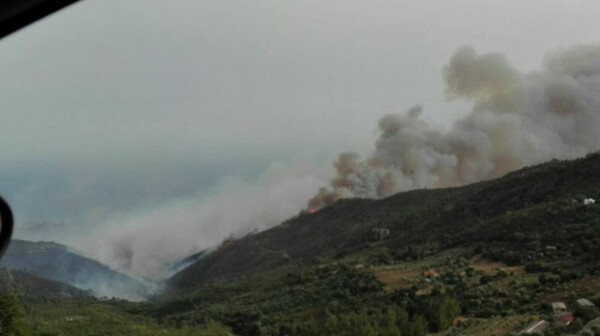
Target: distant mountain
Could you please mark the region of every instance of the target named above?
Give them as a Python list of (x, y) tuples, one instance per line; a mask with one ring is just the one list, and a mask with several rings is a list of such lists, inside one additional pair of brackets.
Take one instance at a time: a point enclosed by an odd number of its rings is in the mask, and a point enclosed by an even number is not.
[(80, 236), (86, 233), (86, 227), (72, 223), (45, 221), (31, 221), (29, 222), (19, 222), (14, 228), (13, 237), (19, 237), (19, 239), (30, 241), (52, 241), (64, 239), (66, 237)]
[[(599, 205), (587, 206), (582, 203), (584, 198), (600, 199), (600, 154), (596, 153), (574, 161), (554, 161), (513, 172), (501, 178), (455, 188), (421, 190), (399, 193), (383, 200), (351, 199), (341, 200), (313, 214), (303, 214), (269, 230), (229, 242), (217, 250), (174, 275), (168, 282), (171, 293), (180, 294), (192, 292), (211, 282), (261, 273), (284, 266), (307, 265), (368, 253), (376, 247), (387, 249), (397, 261), (411, 254), (426, 255), (456, 247), (472, 248), (486, 257), (514, 265), (525, 264), (542, 256), (566, 269), (581, 267), (598, 269), (600, 250)], [(386, 238), (374, 243), (372, 234), (379, 229), (386, 233)], [(552, 254), (545, 253), (549, 251), (559, 251)]]
[(15, 270), (25, 271), (42, 277), (61, 282), (86, 290), (92, 290), (95, 296), (119, 297), (135, 300), (142, 299), (148, 295), (148, 290), (145, 285), (96, 261), (78, 254), (64, 245), (52, 242), (33, 242), (21, 240), (12, 240), (5, 254), (0, 261), (0, 266)]
[(22, 296), (33, 297), (58, 298), (67, 298), (88, 297), (92, 296), (91, 291), (86, 291), (70, 285), (61, 282), (40, 277), (24, 271), (11, 270), (3, 267), (0, 271), (0, 293), (11, 293), (15, 292)]

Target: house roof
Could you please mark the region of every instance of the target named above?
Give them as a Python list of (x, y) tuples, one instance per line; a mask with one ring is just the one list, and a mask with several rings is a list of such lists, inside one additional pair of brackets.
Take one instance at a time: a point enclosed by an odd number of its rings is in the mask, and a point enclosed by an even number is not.
[(531, 334), (535, 332), (540, 332), (544, 330), (548, 327), (550, 323), (544, 320), (540, 320), (532, 323), (524, 328), (517, 333), (520, 335), (524, 335)]
[(576, 299), (577, 304), (581, 306), (594, 306), (594, 304), (590, 301), (588, 299), (582, 298), (577, 300)]
[(574, 316), (568, 313), (564, 314), (563, 314), (557, 317), (556, 320), (568, 325), (569, 324), (574, 320)]

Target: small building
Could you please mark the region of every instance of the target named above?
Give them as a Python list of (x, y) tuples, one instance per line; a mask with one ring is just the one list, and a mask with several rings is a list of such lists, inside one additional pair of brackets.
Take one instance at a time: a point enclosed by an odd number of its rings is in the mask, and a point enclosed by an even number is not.
[(439, 278), (440, 276), (438, 272), (433, 269), (428, 269), (427, 271), (423, 272), (423, 276), (427, 278), (431, 278), (431, 279), (435, 278)]
[(550, 325), (550, 323), (544, 320), (540, 320), (532, 323), (524, 328), (517, 332), (517, 335), (531, 335), (536, 333), (540, 333), (543, 334), (544, 330), (546, 330)]
[(374, 228), (371, 233), (372, 239), (375, 241), (381, 241), (387, 238), (390, 234), (390, 230), (385, 228)]
[(567, 308), (564, 302), (554, 302), (551, 304), (554, 315), (558, 315), (563, 314), (567, 312)]
[(586, 205), (590, 205), (595, 204), (595, 199), (590, 198), (586, 198), (583, 200), (583, 204)]
[(578, 306), (583, 307), (593, 307), (595, 306), (594, 303), (593, 303), (587, 299), (583, 298), (579, 298), (581, 299), (577, 299), (576, 301), (578, 305)]

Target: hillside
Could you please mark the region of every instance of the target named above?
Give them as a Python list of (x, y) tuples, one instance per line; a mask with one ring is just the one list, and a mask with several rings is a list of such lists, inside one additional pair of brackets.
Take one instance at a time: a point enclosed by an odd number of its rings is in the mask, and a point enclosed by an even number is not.
[[(210, 282), (258, 273), (284, 266), (310, 264), (322, 259), (338, 259), (372, 250), (374, 246), (385, 248), (396, 257), (408, 253), (430, 254), (456, 247), (477, 247), (484, 255), (513, 264), (524, 264), (542, 247), (551, 246), (559, 251), (561, 256), (570, 258), (569, 268), (592, 261), (589, 267), (598, 267), (593, 260), (593, 252), (597, 255), (600, 242), (597, 228), (600, 212), (597, 207), (584, 207), (581, 203), (583, 197), (600, 198), (600, 154), (594, 154), (575, 161), (554, 161), (514, 172), (502, 178), (457, 188), (412, 191), (398, 194), (383, 200), (368, 200), (354, 199), (342, 200), (314, 214), (301, 215), (267, 231), (229, 242), (218, 250), (175, 275), (169, 282), (172, 293), (192, 291)], [(388, 228), (390, 235), (383, 241), (375, 243), (369, 238), (375, 228)]]
[(91, 296), (91, 292), (82, 290), (73, 286), (53, 280), (43, 278), (27, 272), (2, 268), (0, 271), (0, 293), (6, 294), (15, 292), (21, 296), (33, 298), (39, 297), (50, 298), (83, 298)]
[[(339, 201), (313, 214), (302, 214), (266, 231), (223, 243), (220, 247), (175, 275), (168, 283), (168, 289), (159, 301), (139, 309), (139, 314), (156, 318), (167, 325), (207, 323), (214, 320), (226, 326), (236, 335), (423, 335), (427, 334), (494, 336), (507, 335), (535, 322), (547, 329), (546, 335), (568, 335), (583, 331), (585, 324), (600, 316), (600, 311), (593, 307), (584, 309), (578, 306), (576, 299), (586, 298), (600, 305), (600, 204), (584, 204), (586, 198), (600, 199), (600, 154), (596, 153), (574, 161), (554, 161), (513, 172), (501, 178), (456, 188), (409, 191), (381, 200), (349, 199)], [(569, 323), (564, 325), (549, 304), (557, 301), (566, 302)]]
[(147, 290), (143, 284), (121, 273), (117, 272), (98, 262), (89, 258), (82, 256), (71, 250), (66, 246), (52, 242), (33, 242), (21, 240), (13, 240), (0, 262), (0, 266), (15, 270), (25, 271), (42, 277), (71, 285), (84, 290), (92, 290), (96, 296), (111, 296), (126, 297), (133, 299), (140, 299), (147, 295)]
[[(83, 335), (102, 329), (103, 334), (136, 334), (278, 336), (444, 336), (466, 335), (481, 336), (507, 336), (530, 326), (542, 326), (546, 336), (593, 335), (598, 328), (600, 297), (600, 204), (584, 204), (586, 198), (600, 199), (600, 153), (572, 161), (554, 161), (513, 172), (501, 178), (456, 188), (410, 191), (380, 200), (349, 199), (340, 201), (313, 214), (302, 214), (266, 231), (227, 241), (214, 251), (204, 251), (174, 264), (175, 268), (186, 267), (168, 281), (168, 290), (161, 296), (140, 304), (118, 300), (101, 301), (93, 299), (25, 299), (23, 305), (35, 334)], [(22, 257), (60, 248), (52, 244), (21, 244)], [(554, 312), (551, 303), (560, 302), (566, 307), (560, 315)], [(593, 306), (584, 306), (578, 302), (583, 298)]]

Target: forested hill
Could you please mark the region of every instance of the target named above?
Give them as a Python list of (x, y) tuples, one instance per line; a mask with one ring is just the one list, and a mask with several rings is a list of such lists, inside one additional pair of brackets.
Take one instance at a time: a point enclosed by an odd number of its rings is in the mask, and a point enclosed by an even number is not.
[(4, 268), (0, 268), (0, 295), (5, 294), (16, 293), (24, 297), (33, 298), (80, 298), (91, 297), (91, 291), (85, 291), (65, 283), (40, 277), (25, 271), (11, 270)]
[(86, 290), (90, 290), (97, 296), (110, 296), (126, 297), (134, 299), (141, 299), (147, 295), (145, 286), (137, 281), (94, 260), (81, 255), (64, 245), (52, 242), (34, 242), (22, 240), (13, 240), (0, 262), (0, 266), (15, 270), (25, 271), (45, 278), (61, 282)]
[[(471, 247), (486, 257), (513, 265), (532, 262), (544, 248), (551, 247), (552, 251), (560, 251), (553, 257), (556, 262), (568, 261), (566, 267), (596, 267), (600, 256), (600, 237), (598, 227), (600, 212), (597, 206), (583, 206), (583, 198), (600, 199), (600, 154), (596, 153), (573, 161), (553, 161), (513, 172), (501, 178), (456, 188), (421, 190), (400, 193), (382, 200), (349, 199), (340, 201), (313, 214), (302, 214), (266, 231), (228, 242), (216, 251), (176, 274), (169, 282), (170, 294), (189, 292), (220, 279), (230, 279), (259, 273), (284, 266), (308, 265), (328, 260), (342, 260), (368, 254), (373, 250), (385, 249), (392, 259), (400, 261), (413, 255), (425, 256), (455, 247)], [(373, 239), (373, 230), (384, 229), (384, 239)]]
[[(347, 199), (335, 203), (313, 214), (301, 214), (269, 230), (224, 243), (216, 250), (202, 252), (175, 264), (176, 269), (189, 265), (169, 280), (167, 292), (143, 303), (87, 298), (61, 299), (26, 298), (23, 305), (37, 334), (83, 335), (96, 333), (100, 324), (102, 334), (286, 336), (422, 336), (430, 334), (445, 336), (457, 335), (490, 336), (510, 335), (541, 326), (544, 334), (553, 336), (594, 334), (600, 306), (600, 202), (595, 204), (589, 199), (600, 199), (600, 153), (572, 161), (555, 161), (514, 172), (501, 178), (457, 188), (410, 191), (380, 200)], [(16, 242), (6, 256), (13, 258), (16, 251), (25, 261), (38, 258), (37, 254), (56, 258), (68, 252), (53, 244)], [(558, 302), (566, 308), (558, 315), (552, 304)]]

